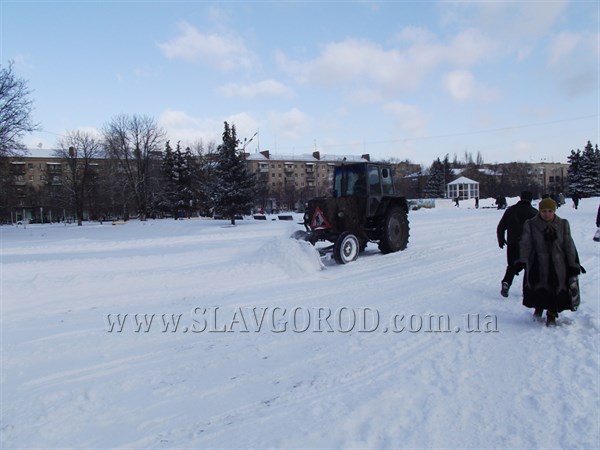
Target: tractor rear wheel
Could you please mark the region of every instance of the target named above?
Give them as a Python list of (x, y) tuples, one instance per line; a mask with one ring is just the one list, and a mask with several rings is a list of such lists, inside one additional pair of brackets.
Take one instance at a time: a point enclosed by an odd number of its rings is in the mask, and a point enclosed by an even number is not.
[(402, 208), (395, 206), (389, 209), (384, 220), (382, 231), (379, 243), (379, 248), (381, 252), (385, 254), (405, 250), (408, 244), (409, 230), (409, 224), (406, 212)]

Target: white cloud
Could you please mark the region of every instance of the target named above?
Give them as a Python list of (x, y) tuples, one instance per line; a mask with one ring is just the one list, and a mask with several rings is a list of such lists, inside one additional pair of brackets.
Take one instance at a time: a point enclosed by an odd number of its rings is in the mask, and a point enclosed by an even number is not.
[(448, 45), (443, 47), (443, 52), (446, 56), (445, 58), (452, 64), (463, 67), (471, 66), (491, 56), (498, 49), (498, 45), (482, 33), (476, 29), (470, 29), (460, 33), (453, 38)]
[(102, 133), (98, 128), (91, 126), (80, 126), (82, 127), (78, 127), (76, 131), (89, 135), (97, 139), (102, 139)]
[(427, 29), (425, 28), (413, 26), (407, 26), (397, 33), (396, 38), (399, 41), (404, 41), (410, 43), (417, 43), (436, 42), (436, 35)]
[(293, 61), (281, 53), (277, 57), (281, 69), (296, 77), (299, 82), (328, 87), (361, 81), (383, 86), (413, 88), (420, 82), (419, 68), (412, 65), (405, 55), (396, 50), (385, 50), (379, 45), (369, 41), (356, 39), (347, 39), (340, 42), (327, 44), (316, 59), (305, 61)]
[(570, 97), (575, 97), (591, 95), (596, 95), (598, 90), (598, 57), (600, 53), (600, 34), (588, 32), (563, 32), (558, 35), (549, 43), (548, 52), (548, 72), (553, 74), (556, 80), (560, 91)]
[(410, 132), (417, 137), (425, 135), (426, 125), (426, 120), (421, 111), (417, 106), (396, 102), (386, 104), (383, 108), (385, 111), (392, 114), (395, 118), (398, 128), (405, 131)]
[(220, 142), (223, 126), (223, 122), (214, 119), (196, 118), (182, 111), (171, 110), (167, 109), (160, 116), (158, 121), (159, 125), (166, 130), (168, 139), (175, 142), (181, 141), (185, 146), (200, 140), (208, 142), (212, 141), (216, 142)]
[(242, 68), (247, 69), (254, 67), (255, 57), (245, 46), (241, 40), (233, 36), (214, 34), (205, 34), (200, 32), (193, 26), (186, 22), (182, 22), (178, 25), (181, 32), (180, 36), (158, 46), (165, 56), (171, 59), (179, 59), (191, 62), (202, 62), (222, 70), (230, 70)]
[(273, 126), (276, 131), (276, 135), (285, 137), (290, 139), (294, 139), (299, 137), (306, 133), (310, 127), (311, 121), (308, 115), (296, 108), (295, 108), (283, 113), (271, 113), (270, 120)]
[(470, 71), (464, 70), (455, 70), (446, 74), (442, 80), (442, 86), (447, 93), (455, 100), (462, 102), (470, 100), (492, 100), (498, 97), (499, 93), (496, 89), (488, 88), (478, 82)]
[[(229, 125), (235, 125), (237, 138), (242, 142), (245, 138), (249, 139), (253, 136), (255, 132), (259, 130), (260, 124), (254, 117), (249, 114), (245, 112), (241, 112), (229, 116), (226, 120)], [(223, 129), (223, 124), (221, 124), (221, 134)]]
[(293, 93), (291, 89), (282, 83), (272, 79), (268, 79), (252, 84), (240, 84), (232, 83), (221, 86), (217, 89), (219, 93), (226, 97), (237, 97), (252, 98), (269, 96), (284, 97), (292, 97)]
[(554, 65), (558, 64), (575, 49), (582, 40), (582, 36), (578, 33), (563, 32), (558, 35), (551, 44), (549, 60), (550, 64)]
[(166, 109), (160, 116), (158, 122), (161, 127), (166, 130), (168, 138), (173, 142), (181, 141), (183, 145), (189, 145), (197, 141), (221, 143), (225, 120), (230, 125), (235, 125), (237, 138), (241, 141), (245, 138), (249, 139), (255, 133), (259, 130), (260, 124), (256, 119), (247, 113), (243, 112), (231, 115), (225, 118), (209, 118), (203, 117), (201, 118), (192, 116), (183, 111)]
[(532, 152), (536, 147), (532, 142), (526, 141), (519, 141), (515, 143), (514, 148), (517, 154), (527, 154)]
[(545, 36), (563, 15), (568, 4), (567, 0), (550, 0), (546, 1), (526, 1), (518, 2), (498, 1), (442, 2), (442, 25), (455, 27), (459, 29), (474, 28), (485, 31), (485, 34), (498, 41), (513, 44), (524, 39), (533, 39)]
[(174, 128), (193, 125), (199, 125), (199, 121), (182, 111), (179, 111), (167, 109), (160, 115), (159, 120), (159, 125), (165, 127), (170, 128)]
[(471, 54), (476, 55), (482, 50), (488, 53), (488, 57), (494, 59), (507, 55), (515, 55), (518, 61), (522, 61), (534, 53), (536, 48), (548, 37), (565, 17), (569, 2), (565, 0), (541, 0), (517, 2), (497, 1), (442, 2), (442, 23), (445, 29), (470, 30), (463, 33), (464, 41), (458, 36), (454, 39), (457, 43), (462, 40), (462, 45), (456, 46), (467, 50), (463, 56), (457, 51), (456, 56), (467, 57)]
[(443, 78), (443, 87), (455, 100), (462, 101), (468, 100), (473, 96), (475, 80), (473, 76), (469, 71), (463, 70), (457, 70), (449, 73)]
[(406, 27), (395, 36), (396, 46), (391, 48), (384, 48), (379, 44), (368, 40), (351, 38), (326, 44), (316, 58), (303, 61), (293, 60), (282, 53), (277, 54), (276, 58), (281, 69), (302, 83), (325, 87), (338, 86), (355, 90), (353, 97), (361, 99), (370, 98), (385, 98), (399, 91), (415, 90), (425, 82), (428, 75), (446, 64), (461, 68), (473, 66), (486, 59), (491, 58), (499, 46), (476, 29), (469, 29), (458, 34), (447, 41), (442, 41), (435, 35), (426, 29), (414, 27)]

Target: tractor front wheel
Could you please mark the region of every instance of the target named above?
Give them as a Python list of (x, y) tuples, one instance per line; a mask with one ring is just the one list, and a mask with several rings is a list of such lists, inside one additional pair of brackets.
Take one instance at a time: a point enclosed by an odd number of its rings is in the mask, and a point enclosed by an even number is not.
[(345, 264), (353, 261), (357, 259), (360, 249), (359, 239), (353, 234), (349, 232), (344, 232), (339, 236), (334, 245), (333, 254), (336, 263), (341, 264)]

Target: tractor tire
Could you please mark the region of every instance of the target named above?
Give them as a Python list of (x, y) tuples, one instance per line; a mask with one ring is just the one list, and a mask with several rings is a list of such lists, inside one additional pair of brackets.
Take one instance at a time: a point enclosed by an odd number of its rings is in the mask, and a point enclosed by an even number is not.
[(359, 240), (355, 235), (349, 232), (344, 232), (339, 236), (334, 245), (333, 252), (334, 260), (339, 264), (345, 264), (356, 260), (359, 254), (360, 247)]
[(395, 206), (390, 208), (385, 217), (379, 242), (379, 249), (384, 254), (392, 253), (406, 249), (408, 244), (409, 232), (409, 224), (406, 212), (402, 208)]

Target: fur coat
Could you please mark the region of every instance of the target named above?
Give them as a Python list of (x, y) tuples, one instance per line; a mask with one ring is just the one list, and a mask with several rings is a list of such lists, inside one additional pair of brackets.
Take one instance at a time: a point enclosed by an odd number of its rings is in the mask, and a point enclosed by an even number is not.
[(552, 222), (544, 221), (539, 214), (525, 222), (520, 243), (520, 262), (525, 264), (524, 296), (523, 303), (526, 307), (548, 309), (558, 312), (572, 308), (569, 292), (569, 278), (576, 276), (580, 273), (580, 266), (577, 251), (571, 235), (569, 222), (556, 216)]

